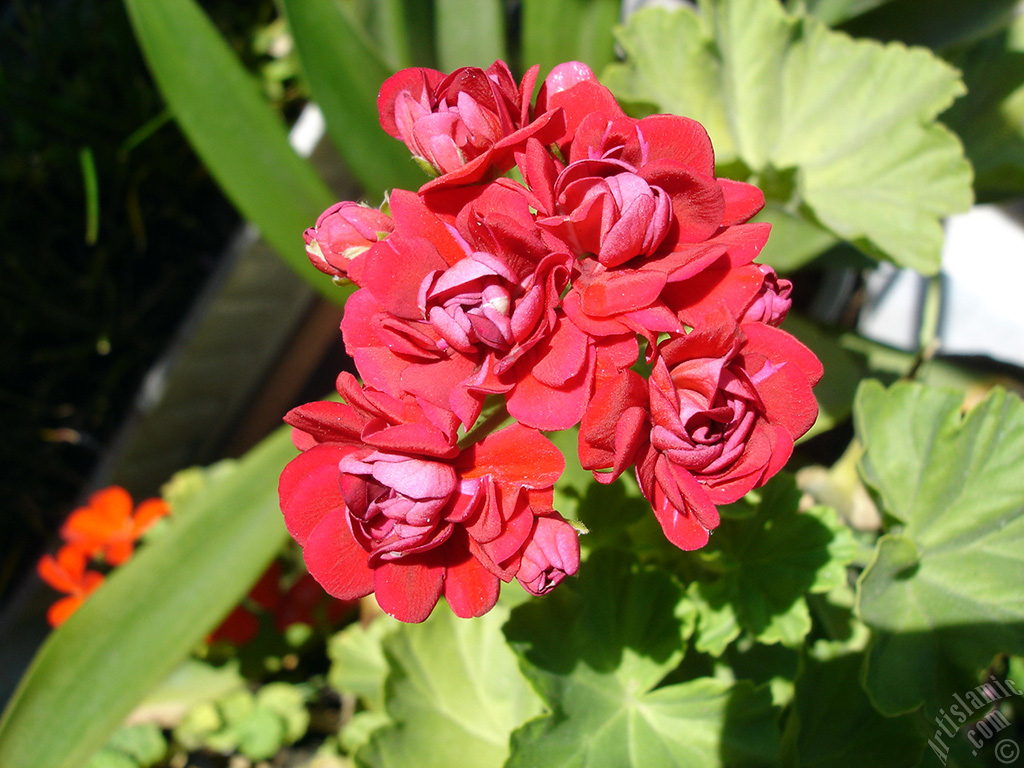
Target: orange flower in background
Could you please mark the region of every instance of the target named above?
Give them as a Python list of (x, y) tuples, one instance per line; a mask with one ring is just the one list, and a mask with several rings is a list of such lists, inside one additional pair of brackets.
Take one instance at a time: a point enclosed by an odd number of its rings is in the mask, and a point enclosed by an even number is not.
[(57, 627), (65, 621), (104, 580), (104, 576), (98, 572), (86, 570), (86, 556), (84, 552), (73, 547), (65, 546), (59, 550), (56, 556), (44, 555), (37, 564), (37, 571), (42, 580), (56, 590), (67, 595), (56, 602), (49, 608), (46, 616), (51, 627)]
[(117, 486), (110, 486), (91, 495), (87, 505), (74, 510), (61, 527), (60, 536), (65, 542), (55, 556), (45, 555), (37, 563), (37, 571), (42, 580), (56, 590), (67, 595), (52, 605), (47, 615), (50, 625), (55, 628), (64, 622), (104, 580), (104, 575), (97, 571), (85, 570), (89, 559), (101, 560), (108, 566), (121, 565), (133, 555), (135, 543), (158, 519), (169, 513), (169, 507), (160, 497), (142, 501), (136, 509), (127, 491)]
[(133, 511), (133, 502), (127, 491), (117, 486), (111, 486), (95, 493), (90, 497), (88, 505), (73, 511), (61, 528), (61, 536), (71, 546), (82, 551), (89, 557), (101, 555), (109, 565), (120, 565), (131, 557), (135, 542), (160, 518), (169, 513), (169, 507), (162, 499), (154, 498), (141, 502)]

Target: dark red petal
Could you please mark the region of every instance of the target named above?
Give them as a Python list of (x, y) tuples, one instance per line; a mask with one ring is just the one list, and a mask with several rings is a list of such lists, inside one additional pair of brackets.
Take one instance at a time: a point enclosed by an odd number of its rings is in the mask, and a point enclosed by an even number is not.
[(714, 154), (711, 141), (704, 127), (695, 120), (681, 116), (661, 114), (649, 116), (639, 121), (635, 138), (626, 145), (622, 159), (636, 167), (662, 159), (669, 159), (678, 161), (704, 176), (714, 176)]
[(441, 595), (445, 578), (445, 565), (431, 552), (425, 557), (410, 556), (403, 559), (382, 562), (373, 573), (373, 589), (377, 602), (386, 613), (403, 622), (416, 623), (424, 621), (430, 614)]
[(489, 571), (472, 555), (468, 555), (464, 561), (447, 567), (444, 584), (444, 595), (453, 612), (461, 618), (470, 618), (480, 616), (489, 611), (496, 604), (500, 589), (500, 580)]
[(361, 432), (367, 420), (364, 416), (355, 411), (351, 406), (339, 402), (322, 401), (304, 404), (293, 409), (285, 415), (284, 421), (312, 437), (317, 442), (359, 442)]
[(697, 243), (709, 239), (721, 226), (725, 209), (725, 200), (721, 189), (712, 175), (704, 175), (683, 164), (663, 159), (646, 164), (638, 171), (638, 175), (653, 186), (661, 187), (671, 197), (674, 215), (678, 230), (674, 235), (679, 243)]
[(305, 542), (303, 550), (304, 559), (309, 572), (330, 595), (345, 600), (352, 600), (369, 594), (374, 588), (374, 570), (368, 566), (368, 554), (353, 537), (349, 526), (347, 510), (341, 508), (332, 511), (321, 519)]
[(333, 444), (321, 444), (307, 450), (288, 463), (282, 472), (279, 483), (279, 499), (288, 532), (302, 546), (320, 521), (332, 511), (345, 508), (340, 490), (338, 464), (343, 457), (355, 450), (355, 446), (341, 446)]
[(729, 226), (735, 224), (746, 222), (764, 207), (764, 196), (762, 191), (754, 185), (719, 177), (717, 181), (722, 190), (725, 200), (725, 208), (723, 226)]
[(458, 449), (441, 430), (430, 424), (422, 423), (406, 423), (393, 426), (387, 425), (381, 420), (377, 420), (367, 425), (363, 433), (363, 441), (368, 445), (381, 449), (411, 454), (446, 458), (450, 458), (458, 454)]
[(461, 476), (468, 479), (490, 475), (498, 482), (508, 484), (514, 487), (541, 488), (551, 488), (564, 471), (565, 462), (561, 452), (545, 437), (537, 431), (515, 423), (486, 437), (461, 453), (457, 466)]
[(657, 478), (655, 498), (651, 503), (656, 516), (668, 540), (683, 550), (698, 549), (708, 543), (709, 531), (717, 527), (719, 522), (718, 511), (705, 490), (689, 472), (674, 465), (663, 457), (659, 457), (655, 470)]

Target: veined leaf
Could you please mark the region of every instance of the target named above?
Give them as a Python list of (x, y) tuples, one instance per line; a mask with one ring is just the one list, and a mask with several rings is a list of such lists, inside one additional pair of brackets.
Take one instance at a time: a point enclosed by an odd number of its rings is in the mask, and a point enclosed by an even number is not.
[(874, 558), (858, 583), (858, 614), (875, 631), (865, 671), (865, 686), (877, 709), (888, 715), (941, 706), (953, 693), (976, 686), (978, 672), (988, 666), (997, 653), (1024, 653), (1024, 494), (1024, 405), (1018, 397), (997, 389), (965, 416), (961, 415), (962, 393), (933, 389), (917, 384), (899, 383), (887, 390), (870, 379), (861, 386), (855, 405), (856, 429), (865, 449), (861, 468), (867, 483), (877, 491), (887, 514), (898, 523), (880, 541)]
[(389, 669), (385, 690), (385, 708), (394, 725), (386, 725), (373, 732), (367, 745), (356, 753), (357, 765), (378, 768), (405, 768), (413, 765), (424, 768), (500, 768), (508, 756), (509, 734), (518, 724), (540, 712), (540, 702), (518, 670), (514, 657), (500, 630), (509, 613), (500, 604), (483, 617), (470, 620), (457, 619), (444, 605), (438, 607), (424, 624), (400, 626), (385, 636), (383, 646)]
[(276, 251), (304, 280), (333, 301), (339, 296), (329, 278), (310, 268), (302, 243), (301, 234), (333, 200), (333, 195), (307, 162), (298, 156), (288, 142), (285, 128), (252, 79), (194, 0), (125, 0), (135, 33), (164, 99), (203, 162), (244, 217), (253, 222)]
[(805, 594), (822, 593), (846, 582), (846, 568), (856, 553), (856, 544), (849, 530), (839, 522), (834, 510), (818, 506), (805, 512), (798, 511), (800, 495), (791, 476), (781, 475), (762, 489), (760, 502), (751, 515), (726, 518), (715, 532), (708, 547), (697, 554), (713, 560), (714, 570), (720, 573), (716, 580), (692, 582), (688, 591), (698, 606), (697, 649), (717, 655), (744, 629), (760, 642), (799, 646), (812, 627)]
[[(830, 30), (814, 17), (788, 15), (775, 0), (704, 0), (700, 14), (685, 8), (674, 11), (652, 8), (635, 14), (617, 36), (628, 59), (607, 69), (603, 80), (626, 102), (653, 104), (658, 110), (689, 116), (701, 121), (710, 133), (720, 165), (768, 189), (768, 201), (829, 231), (875, 257), (884, 257), (927, 274), (938, 272), (942, 239), (940, 218), (971, 205), (971, 171), (956, 136), (934, 119), (965, 91), (956, 71), (926, 50), (853, 39)], [(772, 261), (770, 240), (764, 259)]]
[(6, 768), (80, 768), (126, 718), (133, 707), (171, 672), (181, 660), (240, 601), (287, 539), (277, 499), (277, 478), (285, 463), (297, 453), (284, 427), (239, 461), (220, 463), (193, 492), (181, 496), (167, 531), (118, 568), (75, 614), (49, 637), (32, 662), (0, 721), (0, 764)]
[(515, 608), (505, 633), (521, 657), (522, 668), (550, 708), (552, 713), (527, 723), (513, 734), (509, 768), (540, 768), (546, 766), (659, 768), (663, 766), (772, 765), (779, 743), (769, 691), (744, 682), (735, 684), (706, 677), (657, 688), (658, 683), (678, 665), (693, 625), (693, 610), (675, 579), (664, 572), (635, 565), (626, 554), (605, 550), (594, 553), (584, 564), (578, 581), (563, 584), (547, 598)]

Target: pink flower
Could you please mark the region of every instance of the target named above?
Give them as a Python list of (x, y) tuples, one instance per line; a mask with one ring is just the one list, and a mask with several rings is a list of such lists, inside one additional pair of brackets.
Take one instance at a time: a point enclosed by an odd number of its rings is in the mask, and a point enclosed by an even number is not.
[(555, 588), (566, 576), (575, 574), (579, 567), (580, 555), (578, 535), (573, 527), (561, 518), (549, 516), (537, 516), (532, 538), (524, 549), (517, 579), (528, 592), (538, 596), (546, 594)]
[[(455, 416), (420, 405), (409, 397), (399, 399), (371, 389), (360, 389), (352, 377), (342, 374), (338, 386), (348, 403), (314, 403), (292, 410), (285, 419), (296, 428), (296, 444), (305, 450), (285, 468), (280, 481), (281, 504), (288, 530), (303, 547), (308, 570), (332, 596), (348, 601), (373, 593), (384, 611), (406, 622), (424, 621), (442, 594), (459, 617), (478, 616), (492, 608), (497, 599), (500, 582), (514, 579), (536, 533), (535, 517), (556, 518), (552, 508), (553, 486), (565, 466), (560, 453), (539, 432), (514, 424), (461, 451), (454, 442)], [(570, 553), (552, 567), (572, 568)], [(547, 523), (539, 529), (544, 537), (549, 534)]]
[(627, 165), (615, 160), (582, 160), (573, 163), (558, 175), (554, 189), (556, 215), (540, 219), (538, 223), (571, 244), (578, 255), (593, 254), (604, 266), (613, 267), (639, 256), (650, 256), (659, 248), (668, 233), (672, 218), (671, 198), (665, 190), (648, 182)]
[(497, 61), (485, 71), (474, 67), (462, 67), (448, 75), (426, 68), (404, 69), (384, 82), (378, 98), (381, 125), (388, 134), (403, 141), (416, 158), (441, 177), (425, 186), (423, 191), (455, 184), (472, 184), (503, 173), (512, 165), (513, 152), (529, 138), (535, 136), (547, 143), (561, 135), (564, 127), (560, 112), (550, 111), (530, 121), (530, 101), (538, 72), (538, 67), (531, 68), (517, 87), (505, 62)]
[[(527, 426), (546, 430), (565, 429), (577, 423), (591, 394), (596, 372), (615, 351), (605, 351), (623, 338), (600, 344), (576, 327), (559, 309), (560, 296), (569, 282), (573, 259), (559, 240), (545, 236), (532, 217), (525, 191), (514, 183), (498, 181), (478, 189), (473, 198), (461, 193), (454, 222), (447, 212), (450, 199), (435, 194), (426, 197), (396, 190), (390, 201), (396, 224), (395, 233), (366, 253), (363, 288), (349, 300), (342, 326), (345, 342), (366, 382), (397, 397), (405, 392), (456, 413), (467, 427), (475, 421), (487, 394), (504, 394), (510, 413)], [(634, 356), (636, 343), (628, 333)]]
[(307, 229), (304, 234), (307, 254), (313, 266), (322, 272), (336, 277), (349, 278), (358, 284), (362, 257), (371, 246), (393, 231), (393, 221), (379, 210), (348, 201), (333, 205), (321, 214), (314, 227)]
[(792, 282), (786, 279), (779, 278), (771, 267), (767, 265), (757, 265), (763, 276), (763, 282), (757, 294), (742, 316), (741, 322), (761, 322), (777, 327), (783, 321), (792, 305)]

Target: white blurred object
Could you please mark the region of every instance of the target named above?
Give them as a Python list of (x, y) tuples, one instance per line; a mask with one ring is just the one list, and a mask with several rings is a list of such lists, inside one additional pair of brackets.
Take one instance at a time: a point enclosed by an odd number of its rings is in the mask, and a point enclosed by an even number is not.
[[(981, 355), (1024, 368), (1024, 295), (1024, 201), (1013, 204), (980, 205), (947, 221), (942, 271), (943, 285), (939, 332), (940, 354), (961, 355)], [(867, 296), (858, 324), (859, 331), (870, 338), (907, 350), (915, 350), (926, 279), (911, 270), (898, 270), (890, 265), (882, 265), (870, 274), (866, 282)]]

